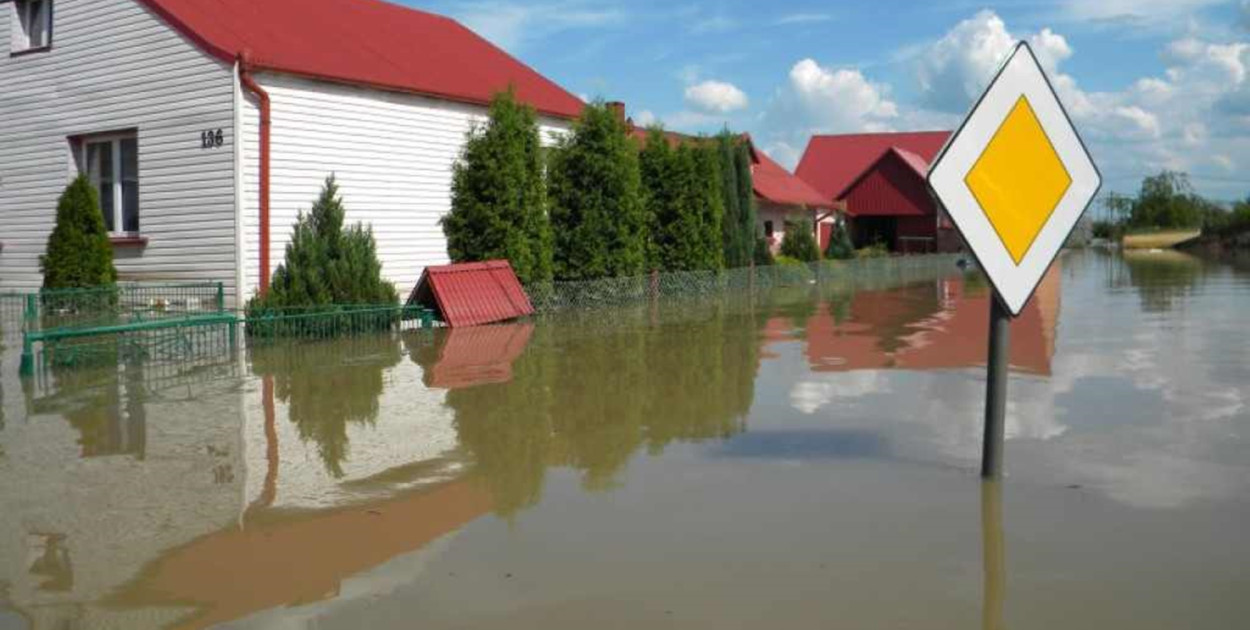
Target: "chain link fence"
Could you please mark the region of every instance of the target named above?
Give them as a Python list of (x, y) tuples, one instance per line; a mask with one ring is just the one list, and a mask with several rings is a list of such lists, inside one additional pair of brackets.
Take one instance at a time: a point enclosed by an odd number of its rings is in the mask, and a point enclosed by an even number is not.
[(607, 309), (633, 305), (685, 303), (696, 301), (751, 303), (778, 289), (813, 286), (854, 290), (880, 289), (946, 276), (960, 271), (958, 255), (921, 255), (837, 261), (830, 260), (798, 265), (779, 265), (743, 268), (719, 271), (659, 272), (643, 276), (533, 285), (526, 288), (536, 311), (541, 315), (575, 311)]

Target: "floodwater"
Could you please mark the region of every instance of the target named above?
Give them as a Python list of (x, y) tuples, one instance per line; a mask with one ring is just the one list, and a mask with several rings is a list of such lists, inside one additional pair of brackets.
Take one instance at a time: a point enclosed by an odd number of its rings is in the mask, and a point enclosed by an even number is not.
[(14, 339), (5, 337), (0, 396), (0, 628), (1037, 628), (1233, 628), (1250, 620), (1250, 335), (1250, 269), (1168, 253), (1120, 256), (1092, 251), (1066, 254), (1013, 327), (1006, 481), (984, 486), (978, 477), (988, 296), (984, 281), (952, 268), (903, 286), (856, 291), (816, 286), (784, 290), (757, 305), (670, 307), (456, 331), (421, 332), (274, 347), (183, 366), (143, 366), (17, 379)]

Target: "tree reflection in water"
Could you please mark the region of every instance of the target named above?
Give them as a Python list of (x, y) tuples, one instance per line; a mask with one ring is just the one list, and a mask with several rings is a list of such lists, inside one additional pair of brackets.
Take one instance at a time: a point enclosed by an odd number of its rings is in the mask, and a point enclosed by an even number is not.
[(1129, 250), (1124, 252), (1121, 259), (1130, 284), (1136, 289), (1140, 297), (1143, 311), (1150, 313), (1159, 313), (1171, 311), (1174, 302), (1185, 299), (1202, 280), (1204, 273), (1204, 262), (1200, 259), (1174, 250), (1147, 252)]
[[(600, 325), (588, 321), (547, 321), (535, 326), (529, 346), (513, 363), (511, 381), (450, 389), (445, 403), (455, 411), (455, 425), (460, 443), (475, 457), (475, 471), (493, 494), (497, 513), (508, 517), (539, 502), (548, 467), (569, 467), (581, 472), (583, 486), (591, 491), (611, 488), (631, 457), (644, 448), (655, 455), (673, 442), (730, 437), (742, 431), (752, 402), (758, 362), (758, 327), (740, 319), (750, 315), (727, 315), (722, 307), (691, 308), (676, 322), (648, 324), (651, 315), (640, 309), (631, 321)], [(457, 359), (440, 352), (459, 331), (438, 331), (431, 347), (411, 353), (428, 373), (441, 361)]]
[(56, 413), (64, 417), (78, 433), (81, 457), (96, 457), (118, 455), (132, 455), (141, 460), (145, 457), (147, 430), (146, 406), (150, 395), (143, 362), (139, 360), (120, 362), (114, 358), (113, 365), (96, 369), (86, 369), (71, 365), (51, 364), (51, 370), (56, 386), (53, 394), (32, 399), (32, 412), (37, 413)]
[(258, 376), (271, 376), (274, 380), (276, 397), (288, 406), (288, 419), (295, 424), (302, 442), (314, 441), (326, 471), (337, 479), (344, 476), (342, 465), (349, 454), (348, 423), (372, 425), (376, 420), (379, 409), (378, 400), (385, 388), (385, 371), (397, 365), (403, 356), (400, 345), (392, 335), (368, 335), (334, 342), (300, 343), (259, 348), (251, 355), (253, 370)]

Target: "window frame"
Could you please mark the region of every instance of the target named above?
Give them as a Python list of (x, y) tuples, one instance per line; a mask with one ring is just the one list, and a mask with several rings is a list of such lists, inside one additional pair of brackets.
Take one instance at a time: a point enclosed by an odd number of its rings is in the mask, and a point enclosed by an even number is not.
[[(53, 39), (54, 11), (54, 0), (9, 0), (12, 22), (11, 35), (10, 56), (14, 57), (32, 53), (51, 51)], [(35, 4), (43, 5), (43, 17), (41, 25), (43, 29), (43, 42), (37, 46), (31, 44), (32, 25), (30, 7)]]
[[(75, 155), (80, 174), (86, 176), (95, 190), (99, 191), (101, 182), (92, 175), (88, 149), (93, 145), (107, 145), (112, 167), (111, 182), (112, 218), (113, 228), (108, 231), (110, 238), (117, 239), (140, 238), (142, 233), (142, 206), (138, 192), (142, 190), (141, 184), (139, 158), (139, 135), (135, 129), (93, 134), (86, 134), (74, 137)], [(135, 230), (125, 230), (126, 209), (125, 204), (124, 183), (132, 179), (137, 189), (134, 200)], [(133, 140), (135, 144), (135, 171), (130, 179), (124, 176), (122, 153), (122, 143), (126, 140)], [(102, 213), (104, 208), (101, 202)]]

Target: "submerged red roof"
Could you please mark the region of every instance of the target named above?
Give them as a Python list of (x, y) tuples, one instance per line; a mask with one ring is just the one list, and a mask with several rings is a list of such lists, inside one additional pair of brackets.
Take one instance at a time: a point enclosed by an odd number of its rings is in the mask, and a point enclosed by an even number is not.
[[(837, 200), (857, 178), (893, 147), (923, 160), (926, 164), (932, 162), (950, 134), (946, 131), (924, 132), (851, 134), (845, 135), (818, 135), (812, 137), (796, 170), (796, 174), (819, 193), (824, 199)], [(908, 155), (900, 154), (910, 162)]]
[(452, 327), (471, 326), (514, 319), (534, 313), (534, 309), (509, 263), (503, 260), (427, 267), (409, 297), (408, 304), (420, 304), (435, 310), (440, 319)]
[(455, 101), (484, 104), (496, 93), (513, 85), (519, 99), (543, 113), (570, 118), (578, 116), (584, 106), (581, 100), (457, 22), (449, 18), (377, 0), (139, 0), (206, 51), (229, 63), (246, 50), (253, 67), (314, 78), (419, 93)]

